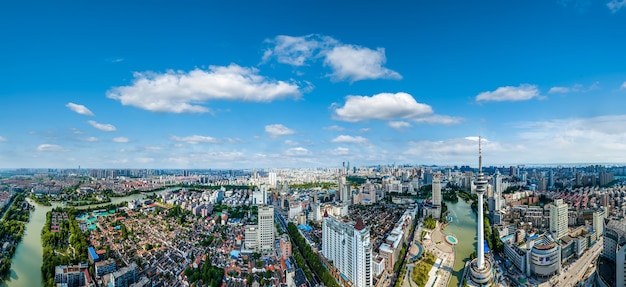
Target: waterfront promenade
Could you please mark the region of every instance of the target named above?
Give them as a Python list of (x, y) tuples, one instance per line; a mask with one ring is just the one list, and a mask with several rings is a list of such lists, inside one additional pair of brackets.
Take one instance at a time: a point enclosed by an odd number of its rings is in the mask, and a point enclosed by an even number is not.
[[(447, 287), (452, 276), (455, 259), (455, 246), (445, 241), (446, 234), (441, 229), (442, 224), (437, 222), (435, 229), (431, 231), (421, 228), (417, 228), (415, 232), (420, 232), (414, 237), (415, 242), (421, 244), (426, 252), (433, 254), (437, 258), (442, 260), (441, 266), (437, 272), (438, 278), (433, 286), (434, 287)], [(413, 266), (416, 264), (412, 263), (407, 265), (407, 270), (402, 287), (414, 287), (416, 286), (411, 277)], [(413, 243), (406, 255), (410, 257), (418, 253), (418, 248)], [(421, 243), (419, 241), (420, 236), (422, 229), (428, 232)]]

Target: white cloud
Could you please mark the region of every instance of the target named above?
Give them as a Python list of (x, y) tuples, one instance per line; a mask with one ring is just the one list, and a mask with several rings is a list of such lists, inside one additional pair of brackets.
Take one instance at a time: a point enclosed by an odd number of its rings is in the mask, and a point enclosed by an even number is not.
[(587, 88), (586, 88), (581, 84), (576, 84), (572, 86), (567, 87), (563, 86), (559, 86), (551, 87), (548, 93), (552, 94), (555, 93), (568, 93), (583, 92), (587, 92), (598, 89), (599, 87), (599, 82), (594, 82), (594, 83)]
[(480, 138), (481, 143), (488, 142), (489, 142), (488, 139), (484, 138), (485, 137), (473, 136), (468, 136), (463, 139), (465, 139), (471, 141), (478, 142)]
[(210, 111), (207, 107), (200, 105), (211, 100), (232, 100), (256, 102), (268, 102), (283, 98), (298, 98), (302, 95), (297, 84), (283, 81), (275, 81), (259, 75), (257, 69), (242, 67), (235, 64), (227, 66), (210, 66), (208, 70), (197, 69), (187, 72), (171, 70), (161, 74), (150, 72), (134, 74), (134, 80), (132, 85), (112, 88), (107, 93), (108, 98), (118, 100), (123, 104), (155, 112), (186, 113), (205, 113)]
[(620, 87), (620, 90), (622, 90), (626, 89), (626, 81), (625, 82), (624, 81)]
[(365, 96), (347, 96), (346, 101), (343, 107), (335, 108), (334, 113), (335, 118), (341, 120), (349, 122), (356, 122), (375, 119), (379, 120), (408, 119), (427, 116), (433, 113), (432, 108), (428, 105), (419, 103), (409, 94), (401, 92), (396, 94), (388, 93), (383, 93), (375, 95), (371, 97)]
[[(465, 138), (455, 138), (436, 141), (424, 141), (410, 142), (408, 149), (403, 153), (410, 158), (419, 158), (422, 162), (430, 164), (466, 164), (470, 163), (475, 167), (478, 162), (478, 146), (477, 137), (467, 137)], [(483, 140), (482, 144), (483, 152), (483, 162), (489, 165), (496, 162), (498, 157), (506, 153), (500, 143), (490, 142)]]
[(438, 124), (450, 125), (457, 124), (461, 123), (464, 119), (459, 117), (454, 117), (442, 115), (433, 115), (429, 116), (412, 119), (413, 122), (417, 123)]
[(331, 125), (333, 126), (328, 126), (323, 128), (324, 130), (335, 131), (341, 131), (345, 130), (345, 128), (337, 125)]
[(58, 152), (67, 151), (66, 149), (59, 145), (49, 144), (42, 144), (37, 147), (38, 152), (39, 151), (50, 152)]
[(291, 146), (295, 146), (299, 145), (299, 143), (291, 140), (286, 140), (283, 142), (287, 145)]
[(151, 163), (155, 161), (155, 159), (154, 158), (144, 157), (138, 157), (140, 158), (135, 158), (135, 161), (138, 163), (142, 164)]
[(385, 50), (381, 48), (374, 50), (368, 48), (351, 45), (344, 45), (335, 47), (326, 54), (324, 64), (329, 66), (334, 70), (330, 75), (331, 79), (336, 80), (348, 80), (352, 82), (371, 79), (399, 79), (403, 78), (400, 74), (382, 66), (386, 63)]
[(289, 156), (303, 156), (311, 154), (309, 153), (311, 152), (307, 149), (303, 147), (296, 147), (288, 149), (284, 153), (284, 155)]
[(411, 124), (407, 122), (403, 121), (390, 121), (389, 123), (388, 121), (388, 126), (394, 129), (398, 130), (402, 130), (403, 128), (407, 128), (411, 127)]
[(331, 142), (336, 143), (347, 143), (360, 144), (364, 144), (369, 143), (367, 139), (361, 136), (360, 136), (340, 135), (331, 140)]
[(360, 131), (358, 132), (363, 133), (367, 133), (371, 131), (371, 128), (362, 128), (358, 130)]
[(269, 134), (272, 138), (275, 138), (281, 136), (294, 134), (297, 133), (293, 130), (281, 124), (274, 124), (270, 125), (266, 125), (265, 128), (265, 132)]
[(89, 137), (81, 139), (82, 140), (88, 142), (98, 142), (99, 140), (95, 137)]
[(386, 62), (385, 49), (383, 48), (372, 49), (355, 45), (341, 43), (337, 40), (328, 36), (313, 34), (296, 37), (283, 35), (279, 35), (273, 39), (265, 41), (273, 45), (263, 53), (263, 62), (267, 62), (270, 58), (274, 58), (280, 63), (288, 64), (294, 66), (304, 66), (311, 62), (322, 58), (324, 65), (330, 67), (333, 71), (328, 75), (334, 80), (347, 80), (352, 82), (361, 80), (374, 79), (400, 79), (403, 77), (397, 72), (384, 67)]
[(88, 123), (95, 128), (99, 130), (108, 132), (112, 132), (117, 130), (115, 126), (110, 124), (102, 124), (92, 120), (88, 121)]
[(95, 116), (95, 114), (86, 107), (86, 106), (70, 102), (65, 106), (67, 107), (71, 110), (79, 114), (89, 116)]
[(188, 144), (209, 143), (216, 143), (219, 141), (218, 140), (212, 137), (208, 136), (192, 135), (194, 136), (181, 137), (175, 136), (171, 136), (170, 138), (175, 141), (188, 143)]
[(350, 151), (349, 148), (341, 147), (337, 147), (337, 148), (331, 151), (330, 152), (331, 155), (339, 156), (341, 155), (345, 155), (349, 154)]
[(0, 137), (0, 142), (7, 142), (8, 141), (5, 137), (1, 136)]
[(125, 143), (129, 142), (129, 139), (125, 137), (116, 137), (112, 139), (113, 142), (120, 143)]
[(606, 4), (609, 9), (610, 9), (612, 13), (616, 13), (617, 12), (623, 8), (626, 7), (626, 0), (611, 0)]
[(159, 146), (145, 146), (145, 148), (144, 146), (145, 150), (154, 151), (163, 150), (163, 147)]
[(511, 86), (500, 87), (493, 91), (483, 92), (476, 96), (476, 101), (493, 101), (497, 102), (508, 101), (523, 101), (532, 99), (540, 97), (539, 91), (536, 85), (523, 84), (517, 87)]
[(263, 57), (263, 62), (267, 61), (274, 56), (278, 62), (294, 66), (304, 66), (309, 61), (314, 58), (319, 57), (319, 50), (323, 50), (328, 49), (328, 46), (338, 43), (331, 37), (312, 34), (310, 35), (297, 37), (284, 35), (280, 35), (271, 40), (266, 40), (266, 42), (273, 44), (273, 48), (265, 50)]
[(551, 89), (547, 92), (551, 94), (554, 93), (567, 93), (571, 91), (572, 90), (568, 87), (562, 87), (557, 86), (550, 88)]
[(71, 128), (72, 133), (75, 134), (83, 134), (83, 132), (76, 128)]

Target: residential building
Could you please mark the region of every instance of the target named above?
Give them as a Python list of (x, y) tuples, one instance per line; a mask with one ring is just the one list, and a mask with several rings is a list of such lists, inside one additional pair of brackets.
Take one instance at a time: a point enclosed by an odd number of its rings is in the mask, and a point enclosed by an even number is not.
[(373, 283), (372, 256), (372, 245), (370, 241), (370, 229), (364, 226), (363, 221), (359, 218), (356, 223), (344, 221), (330, 216), (325, 212), (322, 226), (322, 253), (328, 260), (332, 261), (333, 265), (351, 282), (353, 287), (370, 287)]
[(263, 206), (259, 206), (258, 211), (259, 224), (258, 243), (258, 249), (263, 251), (266, 250), (274, 250), (274, 243), (275, 239), (274, 232), (275, 225), (274, 224), (274, 207), (270, 205), (265, 205)]
[(104, 275), (115, 272), (117, 268), (115, 260), (111, 259), (106, 259), (108, 260), (97, 262), (95, 264), (95, 269), (96, 277), (98, 278), (103, 276)]
[(109, 287), (130, 287), (134, 283), (138, 281), (137, 271), (138, 267), (136, 263), (132, 262), (129, 266), (123, 268), (110, 274), (110, 278)]

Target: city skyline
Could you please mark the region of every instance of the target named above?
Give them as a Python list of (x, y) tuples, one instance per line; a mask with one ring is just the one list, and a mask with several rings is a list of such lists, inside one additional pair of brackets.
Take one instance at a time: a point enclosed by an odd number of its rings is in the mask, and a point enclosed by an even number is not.
[(337, 167), (345, 160), (357, 166), (384, 164), (475, 165), (477, 138), (481, 136), (492, 165), (541, 164), (626, 163), (626, 114), (620, 108), (626, 104), (625, 38), (626, 1), (526, 1), (523, 5), (493, 1), (482, 3), (394, 3), (382, 5), (325, 2), (295, 3), (153, 3), (149, 6), (136, 3), (0, 3), (0, 25), (11, 28), (1, 32), (7, 44), (0, 46), (0, 95), (3, 99), (0, 134), (0, 168), (164, 168), (183, 169)]

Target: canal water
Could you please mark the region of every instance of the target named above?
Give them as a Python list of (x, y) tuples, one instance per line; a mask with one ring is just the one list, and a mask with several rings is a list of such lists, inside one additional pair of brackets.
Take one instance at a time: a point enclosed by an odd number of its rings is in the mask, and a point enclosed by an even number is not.
[(469, 258), (472, 252), (476, 250), (477, 234), (477, 217), (471, 209), (470, 204), (460, 199), (457, 203), (447, 202), (446, 201), (452, 222), (445, 228), (444, 233), (453, 235), (460, 241), (455, 246), (455, 258), (453, 275), (449, 283), (449, 287), (457, 287), (462, 276), (465, 263)]
[[(43, 261), (43, 250), (41, 242), (41, 231), (45, 224), (46, 220), (46, 213), (61, 204), (53, 203), (53, 206), (43, 206), (33, 202), (29, 199), (26, 199), (35, 206), (35, 210), (31, 214), (30, 221), (26, 225), (24, 236), (22, 240), (18, 245), (12, 261), (9, 278), (4, 282), (0, 283), (0, 287), (35, 287), (43, 285), (42, 279), (41, 268)], [(125, 197), (121, 197), (111, 198), (111, 203), (76, 207), (78, 209), (96, 208), (110, 204), (115, 204), (136, 199), (141, 199), (153, 193), (148, 193), (136, 194)]]

